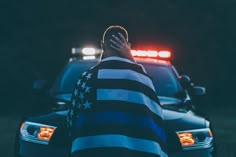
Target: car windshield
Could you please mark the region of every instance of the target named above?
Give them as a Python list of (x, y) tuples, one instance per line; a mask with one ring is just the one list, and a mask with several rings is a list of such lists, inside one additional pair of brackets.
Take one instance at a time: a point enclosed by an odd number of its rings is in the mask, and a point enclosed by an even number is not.
[(173, 70), (170, 66), (153, 64), (143, 63), (141, 63), (145, 68), (147, 72), (152, 78), (152, 80), (156, 90), (158, 96), (173, 97), (175, 97), (179, 96), (180, 93), (182, 93), (182, 89), (176, 75)]
[[(182, 93), (182, 89), (177, 79), (177, 77), (173, 70), (170, 66), (158, 64), (141, 63), (145, 68), (148, 74), (152, 77), (155, 88), (158, 96), (173, 97), (177, 97), (179, 93)], [(85, 71), (98, 63), (94, 61), (77, 61), (69, 64), (68, 64), (59, 76), (50, 92), (56, 93), (54, 94), (70, 93), (73, 91), (74, 87), (79, 76)]]

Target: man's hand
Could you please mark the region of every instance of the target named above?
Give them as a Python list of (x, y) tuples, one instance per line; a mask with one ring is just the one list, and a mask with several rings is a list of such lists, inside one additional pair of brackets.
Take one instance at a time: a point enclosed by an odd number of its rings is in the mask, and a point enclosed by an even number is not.
[(114, 35), (112, 35), (113, 39), (110, 40), (112, 44), (110, 45), (111, 47), (112, 48), (117, 51), (120, 52), (121, 56), (123, 56), (123, 57), (131, 60), (134, 61), (134, 60), (131, 53), (131, 48), (130, 43), (127, 42), (124, 36), (120, 33), (117, 34), (121, 37), (120, 38)]

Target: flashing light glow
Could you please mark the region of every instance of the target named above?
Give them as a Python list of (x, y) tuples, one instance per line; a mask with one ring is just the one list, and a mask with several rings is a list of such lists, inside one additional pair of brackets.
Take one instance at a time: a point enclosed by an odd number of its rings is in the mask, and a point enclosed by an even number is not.
[(155, 58), (147, 57), (143, 58), (145, 57), (134, 57), (136, 61), (144, 61), (156, 63), (163, 64), (169, 64), (167, 65), (171, 64), (169, 60), (165, 59), (165, 60)]
[[(131, 52), (133, 56), (134, 57), (149, 58), (153, 58), (158, 59), (156, 58), (163, 59), (170, 59), (171, 57), (171, 52), (169, 51), (161, 50), (163, 51), (149, 50), (131, 50)], [(81, 54), (82, 52), (82, 56), (86, 57), (83, 59), (96, 59), (93, 57), (101, 53), (102, 51), (103, 50), (91, 47), (86, 47), (84, 48), (72, 48), (72, 54)]]
[(83, 56), (83, 60), (92, 60), (96, 59), (96, 56)]
[(72, 54), (75, 54), (76, 52), (76, 48), (72, 48)]
[(158, 58), (163, 58), (167, 59), (171, 57), (171, 52), (169, 51), (161, 51), (157, 52), (159, 51), (146, 50), (148, 51), (144, 50), (131, 50), (132, 55), (135, 57), (144, 57), (151, 58), (155, 58), (160, 57)]
[(169, 51), (159, 51), (159, 56), (162, 58), (170, 58), (171, 56), (171, 52)]
[(96, 50), (93, 48), (83, 48), (82, 51), (83, 54), (86, 55), (95, 55), (96, 54)]
[(131, 50), (131, 52), (133, 56), (146, 57), (157, 57), (158, 56), (158, 52), (156, 51), (150, 51), (136, 50)]

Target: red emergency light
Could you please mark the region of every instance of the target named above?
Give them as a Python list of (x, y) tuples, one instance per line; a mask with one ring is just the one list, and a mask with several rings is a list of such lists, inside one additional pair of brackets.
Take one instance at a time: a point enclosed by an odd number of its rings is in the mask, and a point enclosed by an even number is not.
[(131, 50), (131, 52), (133, 56), (133, 57), (137, 57), (152, 58), (156, 58), (167, 59), (171, 58), (171, 52), (169, 51), (163, 51), (147, 50)]

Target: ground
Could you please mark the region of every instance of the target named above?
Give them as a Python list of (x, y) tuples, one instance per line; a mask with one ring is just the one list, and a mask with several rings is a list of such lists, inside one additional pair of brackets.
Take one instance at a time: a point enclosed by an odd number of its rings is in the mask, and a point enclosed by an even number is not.
[(0, 145), (0, 156), (3, 157), (13, 157), (14, 145), (14, 141), (16, 133), (17, 128), (20, 122), (20, 119), (21, 115), (19, 114), (9, 114), (1, 113), (0, 118), (0, 138), (1, 136)]
[[(218, 157), (236, 157), (236, 148), (235, 150), (236, 142), (236, 133), (235, 135), (236, 129), (236, 117), (235, 110), (230, 107), (226, 108), (214, 108), (214, 110), (211, 108), (207, 109), (208, 114), (213, 124), (216, 142), (217, 142), (217, 151)], [(0, 145), (0, 156), (3, 157), (13, 157), (14, 141), (15, 136), (17, 128), (20, 122), (20, 118), (21, 116), (18, 112), (18, 114), (1, 113), (0, 118), (0, 138), (1, 136)]]
[(209, 112), (211, 120), (213, 124), (215, 135), (216, 142), (217, 146), (217, 152), (219, 157), (236, 157), (236, 148), (235, 150), (236, 142), (236, 133), (235, 135), (236, 129), (236, 118), (235, 109), (230, 107), (226, 108), (217, 108)]

